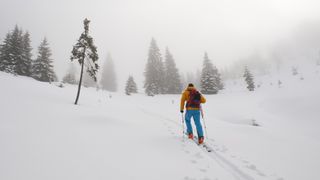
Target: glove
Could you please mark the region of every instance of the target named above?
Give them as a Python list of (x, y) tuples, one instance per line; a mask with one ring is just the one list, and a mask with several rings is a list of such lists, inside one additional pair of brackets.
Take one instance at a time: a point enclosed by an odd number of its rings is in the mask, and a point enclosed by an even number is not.
[(182, 113), (185, 111), (181, 110), (179, 111)]

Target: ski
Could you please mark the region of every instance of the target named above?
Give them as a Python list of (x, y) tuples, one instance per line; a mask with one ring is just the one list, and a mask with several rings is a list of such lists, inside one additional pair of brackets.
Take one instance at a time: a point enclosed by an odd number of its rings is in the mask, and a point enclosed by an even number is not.
[(194, 136), (192, 140), (200, 147), (201, 147), (207, 151), (207, 152), (211, 152), (214, 150), (212, 148), (205, 143), (200, 144), (199, 145), (197, 136)]

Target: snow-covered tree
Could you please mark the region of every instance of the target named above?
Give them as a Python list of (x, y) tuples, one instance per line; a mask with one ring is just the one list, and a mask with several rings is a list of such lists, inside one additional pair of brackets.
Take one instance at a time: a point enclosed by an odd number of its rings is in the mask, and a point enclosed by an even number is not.
[(11, 32), (7, 33), (5, 38), (4, 40), (2, 45), (1, 43), (0, 52), (0, 71), (8, 72), (9, 73), (13, 73), (15, 70), (15, 63), (12, 57), (11, 48), (12, 50), (11, 37)]
[(30, 76), (32, 75), (32, 71), (31, 73), (32, 67), (32, 50), (30, 36), (29, 32), (27, 31), (23, 36), (22, 42), (23, 54), (22, 61), (18, 64), (20, 64), (21, 71), (21, 75)]
[(65, 83), (71, 84), (75, 84), (77, 83), (76, 78), (76, 68), (74, 64), (72, 63), (70, 63), (69, 68), (66, 74), (63, 78), (62, 82)]
[(0, 70), (3, 71), (14, 74), (26, 76), (31, 76), (31, 75), (32, 52), (31, 54), (32, 49), (30, 43), (30, 36), (28, 32), (27, 31), (24, 35), (21, 29), (16, 25), (13, 31), (8, 33), (7, 33), (6, 37), (4, 41), (1, 45), (0, 56)]
[(54, 71), (53, 61), (51, 58), (52, 53), (51, 52), (48, 42), (46, 38), (44, 38), (38, 48), (38, 55), (36, 59), (33, 63), (32, 73), (32, 77), (37, 80), (47, 82), (57, 81), (57, 78)]
[(117, 91), (117, 80), (114, 65), (113, 61), (110, 54), (108, 54), (107, 58), (103, 66), (101, 79), (100, 82), (102, 89), (113, 92)]
[(0, 70), (3, 71), (14, 74), (22, 75), (21, 68), (20, 66), (22, 61), (23, 55), (23, 47), (22, 43), (23, 41), (22, 34), (22, 30), (16, 25), (13, 31), (8, 33), (7, 34), (5, 39), (2, 45), (1, 44), (0, 59)]
[(155, 39), (152, 38), (149, 50), (148, 59), (145, 70), (144, 74), (145, 76), (145, 80), (144, 84), (145, 92), (148, 96), (152, 96), (157, 94), (164, 93), (165, 89), (164, 87), (164, 83), (165, 73), (160, 51), (156, 43)]
[(254, 91), (255, 86), (254, 83), (253, 76), (247, 67), (246, 65), (245, 69), (243, 77), (244, 77), (246, 82), (248, 86), (247, 87), (249, 91)]
[(98, 58), (97, 49), (95, 45), (93, 43), (93, 39), (89, 34), (89, 24), (90, 20), (86, 19), (84, 21), (84, 31), (81, 35), (77, 42), (73, 47), (71, 59), (71, 61), (75, 60), (79, 60), (78, 61), (81, 66), (80, 78), (79, 82), (77, 95), (76, 97), (75, 104), (77, 104), (79, 98), (81, 87), (84, 68), (84, 66), (86, 66), (86, 70), (90, 76), (96, 82), (97, 79), (96, 74), (99, 68), (98, 64), (97, 63)]
[(10, 56), (11, 56), (10, 60), (12, 61), (13, 69), (12, 68), (13, 72), (11, 73), (19, 75), (23, 75), (23, 69), (22, 65), (23, 57), (23, 43), (22, 30), (16, 25), (11, 35), (11, 40), (10, 38), (11, 43)]
[(125, 92), (127, 95), (131, 95), (131, 93), (137, 93), (137, 86), (134, 80), (133, 76), (129, 76), (129, 77), (126, 83)]
[(203, 70), (202, 68), (200, 87), (201, 85), (201, 92), (205, 94), (217, 94), (220, 89), (218, 80), (220, 76), (217, 69), (212, 63), (210, 59), (208, 57), (207, 53), (205, 53), (203, 65)]
[(179, 73), (175, 63), (173, 57), (168, 48), (166, 48), (165, 63), (164, 61), (165, 67), (165, 93), (170, 94), (177, 94), (181, 93), (182, 87)]

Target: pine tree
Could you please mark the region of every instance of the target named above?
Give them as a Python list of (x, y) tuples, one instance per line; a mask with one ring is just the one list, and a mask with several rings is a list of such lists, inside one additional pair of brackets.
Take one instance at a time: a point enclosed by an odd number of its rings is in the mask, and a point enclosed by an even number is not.
[(13, 31), (8, 33), (7, 34), (5, 39), (2, 45), (1, 44), (0, 61), (1, 59), (0, 66), (0, 70), (5, 72), (14, 74), (23, 75), (21, 68), (21, 64), (23, 57), (23, 44), (22, 29), (21, 31), (17, 25), (16, 25)]
[(107, 58), (104, 64), (102, 72), (102, 76), (100, 82), (102, 89), (113, 92), (116, 92), (117, 90), (117, 86), (116, 75), (114, 67), (114, 64), (110, 54), (108, 54)]
[(247, 87), (249, 91), (254, 91), (255, 86), (254, 83), (253, 76), (247, 67), (246, 65), (245, 70), (243, 77), (244, 77), (246, 82), (248, 86)]
[(84, 68), (85, 64), (87, 69), (86, 70), (96, 83), (97, 79), (96, 74), (99, 68), (98, 64), (97, 63), (98, 58), (97, 49), (95, 45), (93, 43), (93, 39), (89, 34), (89, 25), (90, 21), (86, 18), (84, 21), (84, 30), (75, 46), (73, 48), (72, 52), (71, 61), (75, 60), (79, 60), (78, 61), (81, 66), (80, 78), (79, 82), (77, 95), (76, 97), (75, 104), (77, 104), (79, 98), (81, 87)]
[(129, 77), (126, 83), (125, 93), (128, 95), (131, 95), (131, 93), (137, 93), (137, 86), (132, 76), (129, 76)]
[(145, 70), (144, 74), (145, 76), (145, 80), (144, 84), (145, 92), (148, 96), (151, 96), (165, 92), (164, 83), (164, 79), (165, 75), (164, 66), (162, 60), (160, 51), (156, 43), (155, 39), (152, 38), (149, 50), (148, 59)]
[(217, 94), (219, 90), (218, 84), (216, 80), (217, 80), (217, 70), (213, 65), (208, 57), (207, 53), (205, 53), (203, 65), (203, 67), (201, 75), (201, 92), (204, 94)]
[(32, 73), (32, 77), (37, 80), (45, 82), (50, 82), (55, 81), (58, 79), (57, 78), (54, 71), (53, 61), (51, 58), (52, 53), (51, 52), (48, 42), (46, 38), (44, 38), (38, 48), (38, 54), (37, 58), (33, 63)]
[(27, 31), (24, 35), (22, 31), (16, 24), (15, 29), (11, 32), (7, 33), (6, 37), (2, 45), (1, 44), (0, 57), (0, 70), (3, 71), (14, 74), (19, 75), (27, 76), (31, 76), (31, 71), (30, 73), (31, 67), (32, 59), (32, 52), (31, 54), (32, 49), (30, 43), (30, 36), (28, 32)]
[(27, 32), (23, 35), (22, 40), (22, 44), (23, 54), (22, 61), (18, 64), (20, 64), (21, 71), (21, 75), (27, 76), (31, 76), (32, 60), (32, 55), (31, 51), (32, 51), (30, 36), (29, 32)]
[(173, 58), (172, 54), (170, 53), (168, 48), (166, 48), (165, 63), (164, 61), (165, 67), (165, 93), (170, 94), (177, 94), (181, 93), (182, 87), (179, 73)]
[(10, 32), (6, 34), (6, 38), (4, 40), (2, 45), (1, 43), (0, 54), (0, 71), (8, 72), (9, 73), (13, 73), (14, 71), (14, 67), (15, 65), (12, 59), (11, 48), (12, 47), (11, 42), (11, 34)]
[(63, 81), (61, 82), (71, 84), (75, 84), (77, 83), (76, 78), (76, 69), (73, 63), (70, 63), (69, 68), (66, 75), (63, 77)]
[(22, 65), (23, 59), (23, 43), (22, 30), (16, 25), (12, 33), (11, 38), (11, 49), (10, 51), (11, 55), (11, 59), (13, 67), (13, 74), (22, 75), (23, 75), (23, 63)]

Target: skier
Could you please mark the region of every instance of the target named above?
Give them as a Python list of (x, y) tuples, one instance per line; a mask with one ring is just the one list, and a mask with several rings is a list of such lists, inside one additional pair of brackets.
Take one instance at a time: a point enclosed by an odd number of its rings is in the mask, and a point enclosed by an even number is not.
[(193, 132), (191, 124), (191, 118), (193, 117), (194, 122), (196, 126), (198, 137), (198, 143), (201, 144), (203, 143), (204, 139), (202, 126), (200, 120), (200, 113), (201, 103), (205, 103), (206, 99), (199, 93), (192, 83), (190, 83), (187, 88), (186, 88), (182, 94), (181, 98), (180, 111), (182, 113), (184, 113), (184, 106), (187, 101), (186, 105), (185, 122), (186, 122), (188, 138), (193, 140)]

